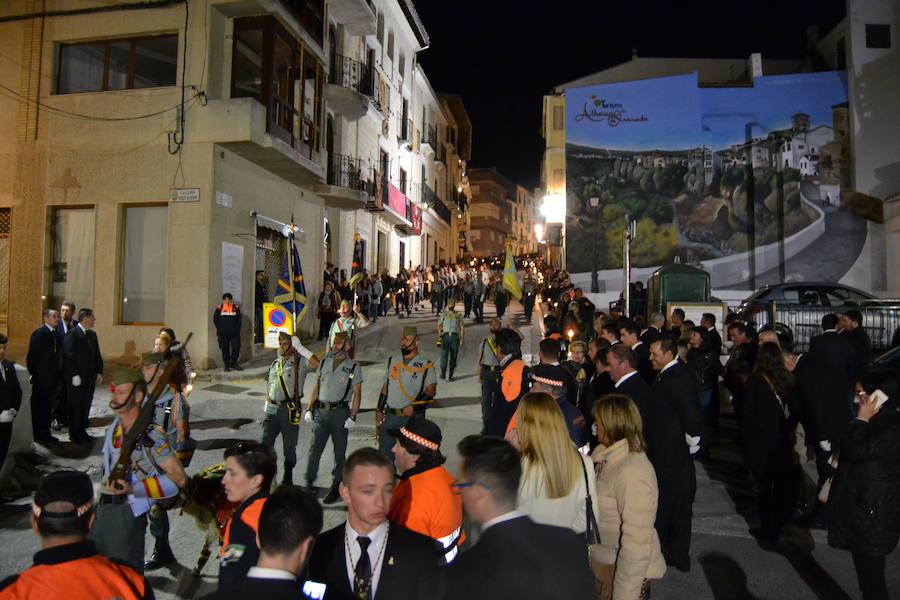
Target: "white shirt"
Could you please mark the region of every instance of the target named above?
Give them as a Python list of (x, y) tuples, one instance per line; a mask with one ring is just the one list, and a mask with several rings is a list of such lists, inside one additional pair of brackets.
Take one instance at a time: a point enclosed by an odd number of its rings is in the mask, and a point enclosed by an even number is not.
[(664, 372), (668, 369), (675, 365), (678, 361), (677, 357), (671, 361), (664, 366), (660, 372), (660, 374)]
[[(389, 521), (385, 521), (364, 537), (368, 537), (371, 541), (367, 549), (370, 562), (372, 575), (371, 584), (371, 597), (375, 598), (380, 577), (381, 568), (385, 552), (381, 551), (386, 543), (389, 526)], [(361, 554), (361, 549), (356, 539), (362, 535), (355, 531), (347, 522), (345, 526), (345, 558), (351, 592), (354, 586), (355, 568)]]
[(524, 514), (518, 510), (514, 510), (493, 518), (486, 522), (482, 526), (482, 533), (490, 527), (497, 524), (517, 518), (524, 516)]
[(624, 375), (623, 375), (620, 379), (616, 381), (614, 387), (617, 388), (628, 379), (633, 376), (637, 374), (637, 371), (633, 371), (629, 373)]
[(295, 575), (287, 571), (275, 569), (254, 566), (249, 569), (247, 576), (249, 578), (276, 580), (296, 581)]
[(57, 330), (51, 326), (47, 324), (44, 325), (52, 332), (54, 332)]
[(643, 342), (639, 340), (639, 341), (632, 346), (631, 347), (632, 350), (635, 350), (638, 346), (643, 344)]

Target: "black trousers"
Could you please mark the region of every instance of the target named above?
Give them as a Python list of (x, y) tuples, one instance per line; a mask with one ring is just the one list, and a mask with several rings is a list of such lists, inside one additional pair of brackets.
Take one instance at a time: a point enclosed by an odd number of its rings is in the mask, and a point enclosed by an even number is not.
[(219, 346), (222, 353), (224, 366), (233, 366), (237, 364), (240, 356), (240, 334), (236, 335), (231, 335), (227, 336), (223, 335), (219, 335), (218, 338)]
[(886, 584), (885, 573), (885, 556), (865, 556), (854, 552), (852, 555), (863, 600), (888, 600), (889, 597)]
[(89, 374), (82, 377), (81, 385), (77, 387), (72, 386), (69, 381), (67, 398), (68, 404), (69, 435), (70, 440), (77, 441), (85, 436), (92, 401), (95, 389), (95, 383), (96, 375)]
[(782, 526), (790, 516), (793, 507), (794, 491), (795, 490), (790, 451), (788, 450), (773, 454), (765, 468), (759, 471), (752, 469), (751, 471), (756, 481), (757, 489), (757, 506), (762, 529), (765, 534), (777, 537)]
[(12, 430), (13, 422), (8, 423), (0, 423), (0, 469), (5, 462), (10, 444), (12, 435)]
[(318, 339), (321, 340), (328, 336), (330, 328), (337, 317), (336, 313), (320, 313), (320, 323), (318, 335)]
[(64, 427), (68, 427), (68, 402), (67, 397), (68, 391), (68, 387), (65, 382), (61, 380), (56, 384), (52, 401), (51, 414), (52, 419), (56, 419), (59, 424)]
[(693, 460), (689, 460), (682, 468), (680, 472), (671, 476), (666, 476), (660, 481), (657, 514), (655, 525), (659, 538), (662, 552), (667, 563), (682, 569), (688, 568), (690, 563), (689, 555), (691, 534), (692, 506), (696, 490), (696, 476)]
[(469, 318), (473, 307), (473, 303), (474, 295), (472, 294), (463, 294), (464, 306), (464, 318)]
[(495, 302), (497, 318), (501, 320), (505, 313), (508, 301), (506, 294), (497, 294), (495, 298)]
[[(51, 434), (50, 427), (52, 410), (59, 386), (57, 381), (48, 382), (42, 381), (38, 381), (32, 386), (31, 405), (33, 440), (37, 442), (49, 440)], [(36, 374), (34, 379), (41, 379), (40, 374)]]
[(483, 301), (476, 298), (473, 302), (473, 311), (475, 318), (476, 322), (483, 323)]

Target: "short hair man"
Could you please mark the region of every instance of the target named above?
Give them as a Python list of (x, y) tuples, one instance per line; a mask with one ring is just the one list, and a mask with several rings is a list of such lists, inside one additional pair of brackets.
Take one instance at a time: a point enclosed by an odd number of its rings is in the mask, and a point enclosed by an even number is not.
[(507, 328), (502, 328), (495, 336), (499, 350), (500, 368), (500, 387), (495, 392), (495, 400), (489, 416), (486, 431), (489, 435), (493, 435), (501, 437), (505, 435), (508, 425), (518, 406), (519, 399), (530, 389), (530, 369), (521, 359), (521, 338), (514, 330)]
[(26, 362), (32, 385), (31, 405), (33, 438), (36, 443), (47, 446), (59, 442), (51, 433), (51, 416), (55, 399), (61, 379), (62, 338), (58, 330), (60, 325), (59, 313), (55, 309), (47, 308), (42, 313), (43, 324), (31, 334)]
[(481, 524), (483, 531), (477, 543), (459, 555), (454, 563), (447, 567), (446, 598), (466, 598), (474, 600), (493, 598), (528, 598), (585, 600), (596, 597), (594, 579), (584, 555), (584, 540), (569, 529), (537, 524), (516, 509), (518, 490), (522, 472), (519, 455), (507, 441), (487, 436), (467, 436), (458, 445), (461, 458), (459, 489), (465, 510), (470, 519)]
[(658, 339), (663, 336), (663, 329), (665, 325), (665, 315), (660, 312), (653, 312), (648, 319), (648, 329), (641, 334), (641, 340), (649, 346)]
[(77, 580), (79, 597), (104, 598), (120, 598), (129, 600), (152, 599), (154, 595), (147, 580), (134, 569), (99, 554), (93, 542), (87, 540), (95, 519), (93, 486), (88, 475), (75, 471), (59, 471), (43, 477), (32, 503), (31, 528), (41, 540), (41, 550), (34, 555), (34, 566), (17, 575), (13, 575), (0, 583), (0, 596), (12, 598), (62, 598), (73, 597), (72, 582)]
[(347, 521), (322, 534), (317, 541), (309, 563), (308, 580), (323, 583), (339, 594), (363, 598), (381, 597), (401, 600), (416, 600), (432, 596), (442, 560), (441, 551), (434, 540), (388, 521), (387, 517), (394, 488), (394, 465), (386, 456), (374, 448), (364, 446), (347, 457), (340, 486), (340, 494), (347, 506)]
[(70, 441), (79, 444), (92, 444), (93, 438), (86, 431), (92, 401), (96, 386), (101, 382), (104, 366), (96, 333), (92, 329), (95, 323), (94, 312), (88, 308), (83, 308), (78, 311), (78, 322), (65, 337), (63, 351), (63, 361), (65, 380), (68, 389), (67, 394), (69, 433)]
[(235, 587), (206, 596), (204, 600), (242, 600), (250, 598), (291, 599), (304, 599), (309, 597), (302, 592), (298, 580), (306, 565), (313, 549), (313, 544), (323, 525), (323, 510), (314, 497), (294, 486), (281, 486), (268, 497), (260, 513), (258, 526), (259, 556), (256, 566), (250, 568), (245, 579)]
[(242, 319), (240, 305), (234, 302), (232, 294), (227, 292), (222, 295), (222, 302), (216, 307), (213, 317), (213, 322), (215, 326), (219, 345), (222, 355), (225, 372), (232, 370), (243, 370), (239, 363), (240, 355), (240, 335)]

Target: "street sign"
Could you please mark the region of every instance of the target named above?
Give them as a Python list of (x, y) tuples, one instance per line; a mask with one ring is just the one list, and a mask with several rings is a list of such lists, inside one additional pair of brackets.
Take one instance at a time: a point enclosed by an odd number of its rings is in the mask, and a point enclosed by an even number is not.
[(174, 188), (170, 190), (170, 201), (175, 202), (200, 202), (200, 188)]
[(263, 326), (265, 333), (264, 346), (267, 348), (278, 348), (278, 334), (283, 331), (289, 334), (293, 334), (293, 319), (291, 314), (284, 308), (278, 304), (270, 303), (263, 303)]

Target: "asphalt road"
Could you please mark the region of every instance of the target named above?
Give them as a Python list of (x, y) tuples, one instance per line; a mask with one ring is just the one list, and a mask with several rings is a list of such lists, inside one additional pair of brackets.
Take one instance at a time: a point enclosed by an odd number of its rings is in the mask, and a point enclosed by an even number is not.
[[(715, 438), (712, 459), (706, 464), (697, 464), (698, 490), (694, 508), (691, 572), (683, 573), (672, 569), (651, 587), (653, 599), (694, 599), (739, 600), (758, 599), (831, 599), (860, 598), (849, 553), (828, 547), (824, 530), (790, 529), (776, 547), (762, 547), (747, 531), (756, 524), (752, 487), (741, 475), (739, 454), (733, 442), (734, 424), (726, 418)], [(260, 438), (264, 388), (259, 372), (268, 359), (260, 356), (244, 373), (229, 373), (229, 380), (199, 382), (191, 398), (193, 434), (201, 444), (190, 469), (191, 473), (221, 461), (223, 450), (237, 440), (256, 440)], [(475, 373), (478, 345), (488, 325), (469, 325), (455, 382), (440, 382), (435, 406), (427, 415), (442, 428), (448, 468), (454, 473), (458, 465), (457, 441), (480, 428), (480, 391)], [(172, 512), (170, 537), (179, 564), (147, 574), (159, 598), (197, 597), (215, 589), (218, 565), (215, 557), (208, 562), (199, 580), (189, 577), (204, 538), (191, 518)], [(402, 325), (415, 324), (419, 329), (425, 354), (438, 358), (433, 319), (424, 309), (410, 319), (390, 317), (363, 331), (357, 357), (364, 364), (363, 408), (374, 409), (388, 353), (396, 350)], [(30, 499), (24, 498), (13, 504), (0, 505), (0, 578), (29, 567), (40, 543), (29, 528)], [(37, 470), (47, 471), (63, 466), (87, 471), (99, 480), (99, 445), (86, 457), (63, 445), (53, 454), (42, 452)], [(358, 426), (350, 432), (349, 450), (375, 443), (372, 410), (361, 415)], [(101, 390), (95, 399), (91, 433), (99, 436), (111, 418), (106, 405), (109, 391)], [(523, 352), (530, 355), (541, 337), (538, 327), (520, 323), (520, 307), (514, 304), (515, 322), (525, 336)], [(294, 482), (302, 482), (310, 436), (310, 425), (301, 425), (298, 464), (294, 472)], [(900, 590), (900, 556), (896, 552), (888, 558), (889, 589)], [(333, 463), (330, 444), (323, 455), (317, 486), (328, 487)], [(343, 522), (347, 510), (339, 504), (324, 508), (326, 529)], [(153, 539), (147, 535), (148, 556)]]

